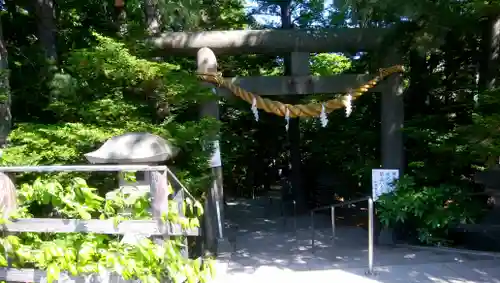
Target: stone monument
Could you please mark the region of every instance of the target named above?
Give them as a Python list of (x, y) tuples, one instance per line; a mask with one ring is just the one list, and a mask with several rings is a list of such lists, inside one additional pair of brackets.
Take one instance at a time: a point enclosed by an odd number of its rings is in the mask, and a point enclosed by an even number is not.
[[(156, 165), (164, 162), (174, 157), (178, 153), (178, 149), (174, 147), (164, 139), (156, 135), (148, 133), (128, 133), (117, 136), (111, 138), (107, 141), (98, 149), (92, 152), (85, 154), (85, 156), (90, 163), (97, 164), (133, 164)], [(148, 190), (150, 185), (149, 175), (142, 172), (136, 172), (136, 182), (130, 182), (124, 179), (123, 174), (119, 174), (119, 185), (121, 189), (128, 190), (132, 189), (137, 190)]]
[[(159, 165), (176, 156), (179, 150), (164, 139), (154, 134), (132, 132), (110, 138), (98, 149), (84, 155), (89, 162), (95, 164), (122, 164), (129, 165), (133, 164), (150, 165)], [(128, 180), (122, 172), (119, 172), (118, 179), (119, 188), (106, 194), (106, 199), (112, 199), (120, 193), (124, 195), (127, 203), (134, 203), (134, 200), (149, 194), (151, 186), (151, 178), (149, 172), (135, 172), (135, 180)], [(182, 190), (175, 190), (176, 185), (172, 183), (175, 193), (173, 199), (180, 203), (181, 207), (184, 195)], [(136, 242), (138, 238), (147, 235), (137, 235), (125, 235), (123, 241), (131, 243)], [(130, 210), (126, 209), (120, 213), (125, 215), (130, 213)]]

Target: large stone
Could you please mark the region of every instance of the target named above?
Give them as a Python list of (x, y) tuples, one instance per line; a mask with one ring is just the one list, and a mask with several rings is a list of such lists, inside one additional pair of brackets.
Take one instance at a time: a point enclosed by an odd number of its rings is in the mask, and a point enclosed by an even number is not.
[(169, 142), (159, 136), (148, 133), (127, 133), (122, 135), (113, 137), (104, 143), (100, 148), (95, 151), (85, 154), (85, 156), (90, 163), (108, 164), (111, 163), (119, 164), (136, 163), (144, 163), (148, 164), (162, 162), (172, 158), (177, 154), (178, 149), (170, 144)]

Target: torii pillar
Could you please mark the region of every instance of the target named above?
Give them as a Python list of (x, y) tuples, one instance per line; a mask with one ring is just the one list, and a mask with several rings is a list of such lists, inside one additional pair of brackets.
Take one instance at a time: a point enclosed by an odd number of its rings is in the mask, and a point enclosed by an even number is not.
[[(212, 169), (212, 182), (207, 191), (205, 204), (204, 223), (204, 235), (205, 251), (214, 254), (219, 254), (227, 252), (227, 240), (225, 240), (224, 226), (224, 211), (223, 188), (222, 166), (219, 143), (218, 139), (219, 133), (215, 132), (209, 134), (214, 148), (210, 160), (210, 166)], [(211, 49), (205, 47), (198, 50), (197, 55), (197, 71), (200, 73), (217, 73), (217, 60), (215, 55)], [(219, 114), (218, 99), (204, 103), (201, 107), (200, 112), (200, 117), (210, 117), (219, 120)], [(211, 88), (216, 93), (217, 91), (215, 87), (207, 82), (201, 84)]]
[[(398, 169), (401, 177), (404, 172), (405, 167), (404, 158), (403, 126), (404, 124), (404, 103), (403, 94), (402, 73), (395, 73), (386, 79), (382, 93), (381, 104), (381, 163), (383, 169)], [(401, 64), (402, 59), (398, 52), (395, 50), (386, 56), (384, 63), (388, 66)]]

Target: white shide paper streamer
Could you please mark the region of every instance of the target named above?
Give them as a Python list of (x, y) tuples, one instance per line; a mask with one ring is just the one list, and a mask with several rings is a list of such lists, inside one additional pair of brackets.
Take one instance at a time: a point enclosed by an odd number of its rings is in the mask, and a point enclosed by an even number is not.
[(286, 131), (288, 131), (289, 127), (290, 115), (289, 110), (290, 109), (286, 108), (285, 117), (286, 122), (285, 127)]
[(328, 117), (327, 117), (324, 104), (322, 104), (322, 110), (321, 108), (320, 118), (321, 124), (323, 128), (327, 126), (328, 122)]
[(253, 97), (251, 109), (255, 118), (255, 121), (259, 121), (259, 115), (257, 106), (257, 102), (255, 97)]

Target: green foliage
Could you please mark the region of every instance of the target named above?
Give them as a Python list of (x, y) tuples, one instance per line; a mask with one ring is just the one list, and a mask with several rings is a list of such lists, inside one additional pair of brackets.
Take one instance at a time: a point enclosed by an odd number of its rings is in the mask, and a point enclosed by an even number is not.
[(465, 149), (475, 164), (482, 165), (490, 165), (493, 163), (497, 163), (497, 156), (500, 156), (500, 133), (499, 129), (500, 121), (500, 115), (498, 115), (497, 110), (500, 105), (499, 93), (499, 89), (494, 89), (494, 90), (482, 92), (478, 105), (472, 116), (472, 124), (461, 126), (457, 132), (463, 143), (467, 146)]
[(321, 53), (311, 56), (311, 71), (312, 75), (319, 76), (329, 76), (339, 74), (348, 70), (353, 66), (351, 60), (343, 55), (332, 53), (334, 54), (328, 53)]
[[(181, 153), (174, 163), (178, 170), (178, 176), (194, 195), (201, 197), (209, 180), (209, 170), (207, 160), (210, 149), (203, 150), (202, 145), (219, 125), (211, 119), (197, 120), (185, 115), (194, 104), (212, 98), (210, 92), (202, 90), (193, 76), (173, 64), (153, 62), (136, 57), (120, 42), (94, 33), (97, 44), (93, 48), (77, 49), (68, 53), (61, 68), (50, 83), (51, 92), (45, 111), (50, 114), (58, 123), (18, 123), (9, 137), (9, 147), (4, 150), (2, 164), (7, 165), (39, 165), (87, 163), (83, 154), (96, 149), (108, 138), (127, 132), (150, 132), (166, 138), (181, 149)], [(209, 273), (209, 267), (199, 259), (195, 261), (184, 259), (180, 252), (182, 240), (172, 238), (161, 248), (146, 238), (137, 246), (121, 243), (118, 237), (89, 234), (42, 234), (24, 233), (18, 236), (9, 236), (3, 239), (3, 247), (15, 261), (15, 267), (34, 267), (48, 270), (49, 280), (57, 279), (59, 271), (68, 271), (72, 274), (99, 273), (105, 268), (115, 270), (126, 278), (134, 278), (150, 282), (158, 282), (167, 276), (173, 276), (176, 281), (183, 276), (193, 283), (206, 278)], [(19, 192), (21, 209), (17, 217), (45, 217), (114, 219), (117, 223), (127, 217), (145, 219), (151, 217), (147, 211), (150, 200), (143, 197), (133, 197), (110, 191), (116, 183), (115, 175), (60, 173), (46, 175), (36, 179), (32, 186), (23, 185)], [(166, 220), (180, 223), (184, 227), (197, 225), (201, 206), (196, 200), (189, 200), (186, 204), (187, 219), (177, 217), (175, 208), (166, 216)], [(35, 179), (35, 174), (21, 174), (16, 181), (29, 181)], [(132, 215), (127, 216), (119, 212), (124, 209), (132, 210)], [(82, 178), (87, 179), (99, 189), (90, 188)], [(113, 198), (106, 200), (101, 196), (106, 193)]]
[[(205, 139), (205, 129), (213, 128), (214, 122), (207, 120), (200, 123), (170, 124), (160, 127), (150, 124), (142, 123), (129, 125), (125, 128), (96, 126), (91, 124), (69, 123), (64, 123), (53, 125), (27, 124), (19, 124), (9, 137), (9, 147), (4, 149), (4, 153), (1, 161), (3, 165), (42, 165), (65, 164), (87, 164), (84, 154), (96, 149), (109, 138), (127, 132), (150, 132), (171, 140), (184, 151), (194, 148), (190, 152), (182, 153), (178, 161), (179, 169), (189, 168), (190, 171), (179, 171), (179, 176), (194, 193), (200, 195), (206, 183), (208, 167), (206, 161), (209, 151), (201, 148), (201, 141)], [(33, 180), (34, 174), (20, 174), (17, 179), (24, 180)], [(64, 179), (67, 173), (56, 174)], [(80, 176), (90, 176), (87, 174), (80, 174)], [(187, 172), (191, 172), (190, 176), (186, 176)]]
[[(110, 137), (127, 132), (150, 132), (169, 140), (181, 150), (179, 156), (169, 163), (175, 170), (177, 175), (196, 197), (202, 199), (211, 175), (206, 161), (211, 149), (202, 147), (219, 128), (219, 123), (211, 119), (198, 119), (198, 104), (215, 97), (208, 89), (202, 89), (191, 68), (193, 60), (173, 59), (151, 60), (148, 51), (136, 40), (145, 36), (144, 1), (137, 0), (126, 1), (124, 22), (127, 32), (118, 35), (119, 24), (116, 20), (112, 1), (82, 1), (66, 0), (58, 2), (54, 28), (58, 61), (50, 75), (44, 73), (46, 62), (41, 46), (44, 38), (40, 36), (39, 19), (43, 17), (26, 1), (6, 1), (7, 12), (2, 13), (3, 34), (6, 41), (1, 43), (8, 48), (13, 102), (14, 128), (9, 137), (9, 144), (3, 153), (2, 165), (39, 165), (87, 163), (83, 154), (94, 150)], [(181, 239), (170, 239), (161, 247), (146, 239), (136, 246), (121, 243), (117, 237), (91, 234), (43, 234), (24, 233), (3, 238), (1, 243), (16, 267), (34, 267), (48, 270), (49, 282), (57, 278), (60, 271), (69, 271), (72, 275), (103, 271), (104, 267), (117, 271), (126, 278), (133, 278), (148, 282), (158, 282), (168, 275), (187, 278), (188, 283), (202, 281), (209, 274), (208, 266), (200, 260), (192, 261), (180, 257)], [(119, 212), (125, 209), (132, 212), (130, 217), (147, 220), (149, 200), (143, 197), (124, 196), (110, 191), (116, 184), (115, 176), (111, 177), (98, 173), (59, 173), (40, 176), (33, 174), (17, 174), (16, 182), (34, 181), (33, 185), (22, 185), (19, 191), (21, 207), (17, 217), (103, 218), (121, 221), (126, 215)], [(161, 30), (192, 30), (210, 28), (238, 28), (247, 24), (243, 2), (239, 0), (189, 1), (158, 1), (162, 25)], [(194, 200), (188, 200), (184, 210), (190, 217), (186, 220), (170, 214), (166, 219), (180, 222), (184, 226), (196, 226), (203, 207)], [(112, 199), (102, 199), (105, 193)]]
[(126, 129), (107, 128), (95, 126), (90, 124), (72, 123), (68, 123), (52, 125), (47, 125), (26, 123), (16, 125), (16, 129), (12, 131), (9, 137), (10, 146), (4, 150), (4, 155), (2, 160), (5, 165), (39, 165), (60, 164), (85, 163), (85, 158), (83, 154), (91, 151), (101, 144), (110, 137), (123, 133)]
[[(116, 20), (112, 1), (91, 0), (87, 1), (64, 0), (58, 1), (56, 24), (57, 32), (58, 69), (49, 80), (42, 72), (46, 63), (40, 48), (38, 18), (28, 1), (5, 1), (7, 10), (1, 14), (5, 43), (8, 49), (14, 125), (3, 163), (9, 165), (86, 163), (83, 154), (94, 149), (111, 136), (130, 131), (148, 131), (168, 139), (181, 149), (180, 156), (173, 161), (179, 176), (198, 197), (206, 190), (210, 172), (206, 162), (210, 149), (203, 150), (202, 146), (221, 125), (210, 119), (197, 120), (199, 103), (214, 97), (208, 91), (200, 89), (193, 75), (196, 65), (192, 58), (174, 58), (168, 56), (150, 61), (150, 50), (145, 49), (140, 41), (145, 35), (144, 0), (125, 1), (127, 33), (118, 35), (119, 24)], [(420, 192), (421, 188), (458, 187), (464, 190), (471, 188), (475, 169), (496, 162), (500, 154), (498, 148), (498, 93), (478, 92), (476, 65), (483, 64), (479, 43), (489, 41), (480, 37), (488, 33), (480, 19), (498, 8), (499, 1), (438, 1), (336, 0), (327, 8), (321, 0), (293, 0), (292, 5), (292, 19), (297, 28), (326, 28), (352, 26), (369, 27), (394, 27), (380, 48), (354, 60), (339, 54), (317, 54), (311, 57), (311, 70), (314, 75), (332, 75), (348, 71), (362, 73), (376, 71), (390, 46), (398, 47), (405, 60), (409, 84), (405, 97), (405, 144), (408, 172), (415, 180), (414, 192)], [(371, 169), (380, 167), (380, 95), (368, 94), (355, 101), (353, 114), (347, 119), (342, 110), (330, 114), (328, 127), (322, 128), (318, 119), (301, 120), (301, 148), (304, 170), (316, 173), (322, 169), (346, 181), (341, 190), (347, 195), (367, 192)], [(221, 147), (223, 157), (225, 189), (240, 188), (244, 191), (250, 191), (268, 181), (275, 181), (273, 175), (279, 165), (287, 162), (289, 145), (283, 119), (262, 113), (259, 123), (255, 122), (248, 104), (240, 101), (229, 100), (221, 103), (222, 132)], [(183, 31), (263, 28), (248, 17), (243, 0), (159, 0), (160, 31)], [(273, 55), (238, 55), (234, 56), (218, 56), (219, 68), (227, 77), (283, 74), (282, 59)], [(112, 184), (99, 176), (78, 174), (102, 192), (109, 191)], [(278, 1), (257, 1), (261, 7), (260, 11), (275, 15), (279, 14)], [(322, 101), (333, 95), (320, 94), (303, 98), (301, 102)], [(57, 179), (65, 186), (70, 185), (73, 174), (58, 174)], [(35, 180), (33, 174), (24, 174), (19, 180)], [(416, 60), (413, 53), (421, 54), (422, 60)], [(473, 99), (478, 96), (479, 108)], [(269, 172), (262, 176), (263, 167)]]
[[(335, 172), (336, 177), (340, 177), (348, 183), (335, 191), (340, 195), (347, 197), (358, 193), (365, 194), (365, 188), (369, 187), (371, 169), (378, 167), (378, 158), (379, 152), (376, 146), (378, 142), (377, 133), (379, 129), (379, 122), (371, 117), (377, 116), (379, 106), (377, 96), (370, 94), (366, 94), (353, 103), (353, 113), (347, 118), (344, 109), (337, 110), (328, 115), (328, 125), (323, 129), (318, 117), (301, 121), (301, 128), (304, 138), (302, 140), (305, 159), (314, 173), (325, 169), (325, 172)], [(355, 65), (355, 61), (343, 55), (322, 53), (311, 57), (311, 70), (314, 75), (321, 76), (329, 76), (350, 72)], [(314, 102), (321, 102), (332, 98), (332, 95), (322, 94), (307, 97)]]
[(392, 227), (397, 223), (410, 223), (410, 227), (414, 228), (417, 234), (418, 240), (427, 244), (446, 244), (448, 240), (447, 236), (449, 229), (458, 224), (471, 223), (479, 215), (480, 207), (473, 200), (470, 195), (470, 191), (466, 188), (457, 187), (445, 184), (435, 187), (423, 187), (416, 184), (413, 177), (405, 176), (397, 182), (395, 191), (391, 193), (382, 195), (379, 199), (377, 213), (380, 220), (383, 225)]
[[(76, 50), (70, 53), (61, 72), (56, 74), (52, 82), (51, 102), (47, 106), (60, 123), (55, 124), (36, 124), (32, 123), (18, 124), (9, 137), (10, 146), (6, 150), (4, 164), (13, 165), (41, 165), (86, 163), (83, 154), (94, 150), (110, 137), (128, 132), (149, 132), (167, 139), (180, 148), (182, 152), (175, 164), (180, 169), (179, 176), (196, 195), (201, 195), (207, 183), (209, 170), (206, 161), (210, 152), (209, 148), (203, 150), (201, 145), (219, 128), (218, 123), (212, 119), (203, 119), (198, 122), (186, 115), (195, 104), (212, 98), (213, 94), (200, 88), (194, 77), (187, 72), (179, 70), (178, 66), (166, 63), (157, 63), (136, 57), (122, 44), (113, 39), (95, 34), (99, 44), (92, 48)], [(159, 110), (163, 113), (158, 117)], [(78, 123), (68, 121), (83, 121)]]
[[(47, 270), (47, 279), (49, 283), (60, 278), (60, 272), (65, 271), (74, 276), (94, 273), (101, 274), (106, 270), (118, 273), (126, 279), (138, 279), (144, 282), (161, 282), (169, 277), (175, 282), (184, 282), (184, 278), (189, 282), (205, 282), (211, 275), (210, 263), (185, 258), (181, 255), (182, 237), (171, 237), (162, 245), (155, 244), (152, 240), (145, 238), (135, 244), (122, 242), (119, 237), (89, 233), (48, 234), (22, 233), (18, 235), (10, 235), (0, 239), (0, 266), (7, 267), (6, 255), (12, 262), (13, 266), (18, 268), (33, 267)], [(112, 219), (116, 224), (127, 219), (150, 219), (149, 206), (150, 201), (148, 195), (136, 195), (117, 192), (105, 199), (97, 194), (97, 189), (90, 187), (82, 178), (74, 178), (67, 187), (56, 181), (44, 181), (38, 178), (32, 185), (22, 184), (18, 190), (19, 210), (13, 214), (13, 218), (32, 218), (34, 207), (44, 206), (47, 215), (63, 218), (74, 218), (88, 220), (93, 218)], [(184, 228), (199, 227), (199, 218), (203, 212), (201, 204), (195, 200), (187, 199), (184, 211), (187, 218), (180, 218), (176, 203), (172, 200), (169, 204), (170, 208), (164, 219), (174, 223), (179, 223)], [(167, 194), (172, 194), (173, 190), (170, 186)], [(129, 214), (119, 213), (127, 209)]]
[(9, 78), (10, 71), (3, 69), (5, 70), (0, 70), (0, 103), (10, 103), (10, 87), (8, 82), (9, 82), (8, 78)]
[(60, 120), (69, 120), (82, 119), (87, 122), (102, 125), (119, 125), (120, 122), (129, 124), (133, 121), (120, 119), (121, 116), (134, 117), (134, 122), (142, 121), (149, 123), (154, 119), (156, 113), (161, 113), (160, 117), (165, 117), (180, 111), (185, 111), (185, 107), (197, 102), (207, 100), (210, 96), (209, 92), (202, 90), (193, 75), (176, 65), (149, 61), (133, 55), (125, 45), (111, 38), (95, 34), (97, 45), (87, 49), (79, 49), (70, 53), (60, 73), (56, 74), (51, 84), (51, 102), (47, 108), (53, 112)]

